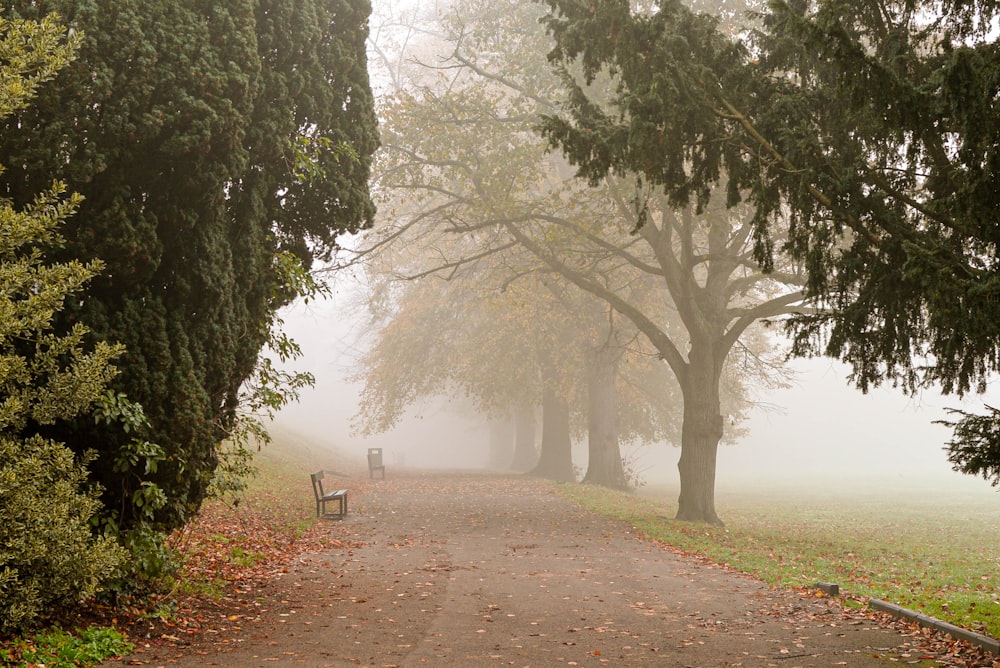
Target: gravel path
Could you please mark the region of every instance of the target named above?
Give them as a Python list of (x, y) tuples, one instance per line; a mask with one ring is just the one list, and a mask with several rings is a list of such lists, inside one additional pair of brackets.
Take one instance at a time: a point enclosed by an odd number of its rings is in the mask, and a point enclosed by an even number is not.
[(770, 666), (886, 666), (905, 638), (857, 615), (848, 616), (828, 600), (772, 589), (751, 579), (636, 538), (625, 525), (581, 510), (557, 495), (550, 486), (528, 479), (464, 475), (391, 477), (370, 485), (366, 494), (354, 500), (343, 525), (362, 546), (300, 557), (289, 571), (269, 585), (267, 596), (254, 602), (233, 639), (162, 648), (123, 660), (127, 664), (194, 666), (366, 666), (375, 667), (450, 666), (657, 666), (661, 667)]

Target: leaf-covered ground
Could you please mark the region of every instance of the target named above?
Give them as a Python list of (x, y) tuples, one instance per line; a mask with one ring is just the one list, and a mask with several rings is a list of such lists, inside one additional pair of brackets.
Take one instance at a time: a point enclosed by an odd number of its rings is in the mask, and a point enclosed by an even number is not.
[[(489, 477), (449, 474), (407, 475), (391, 470), (389, 481), (371, 481), (362, 470), (339, 482), (350, 489), (351, 514), (345, 522), (315, 520), (308, 471), (299, 466), (268, 466), (263, 477), (236, 502), (210, 502), (195, 522), (171, 539), (186, 559), (177, 586), (145, 606), (93, 607), (59, 620), (64, 629), (105, 624), (124, 630), (137, 648), (124, 665), (200, 665), (249, 659), (320, 665), (335, 658), (361, 665), (399, 665), (411, 654), (448, 666), (471, 660), (500, 665), (530, 657), (580, 665), (661, 665), (669, 653), (703, 662), (716, 647), (741, 646), (740, 655), (724, 659), (734, 666), (868, 665), (871, 659), (903, 665), (1000, 668), (1000, 661), (968, 645), (860, 607), (855, 599), (832, 600), (804, 587), (776, 588), (752, 581), (696, 552), (637, 538), (626, 515), (612, 521), (569, 509), (556, 500), (552, 484), (515, 477)], [(836, 638), (852, 636), (862, 629), (895, 633), (898, 640), (866, 651), (836, 649)], [(641, 550), (643, 565), (628, 582), (642, 577), (649, 583), (630, 591), (613, 579), (632, 550)], [(705, 601), (730, 599), (735, 586), (754, 592), (742, 609), (711, 608)], [(686, 609), (680, 607), (684, 587), (705, 588)], [(679, 578), (680, 593), (663, 593), (657, 578)], [(316, 631), (334, 629), (335, 648), (316, 640)]]
[[(350, 550), (363, 545), (345, 525), (329, 520), (316, 520), (312, 492), (308, 475), (300, 470), (268, 467), (263, 477), (255, 481), (248, 492), (232, 498), (213, 501), (205, 506), (196, 521), (172, 537), (172, 544), (183, 555), (184, 565), (174, 590), (156, 599), (151, 607), (117, 612), (114, 619), (117, 626), (125, 628), (141, 654), (146, 649), (160, 645), (210, 641), (222, 645), (238, 641), (244, 626), (271, 606), (272, 583), (288, 571), (292, 562), (303, 555)], [(350, 482), (349, 502), (362, 493), (367, 481), (357, 475)]]
[(419, 661), (441, 665), (591, 665), (870, 666), (897, 663), (902, 665), (971, 667), (994, 666), (994, 659), (965, 645), (862, 609), (851, 608), (807, 589), (773, 588), (695, 554), (637, 538), (630, 525), (583, 512), (559, 497), (552, 484), (515, 477), (490, 477), (448, 474), (409, 475), (393, 472), (385, 483), (356, 477), (350, 481), (353, 511), (347, 521), (314, 523), (307, 529), (279, 522), (277, 500), (212, 510), (187, 535), (191, 581), (215, 583), (204, 591), (176, 592), (163, 619), (137, 619), (128, 626), (140, 651), (126, 659), (134, 665), (279, 664), (396, 666)]

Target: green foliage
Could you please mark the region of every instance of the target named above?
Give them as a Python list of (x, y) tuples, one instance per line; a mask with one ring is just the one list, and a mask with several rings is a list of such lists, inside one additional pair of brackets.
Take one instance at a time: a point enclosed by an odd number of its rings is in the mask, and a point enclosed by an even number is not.
[[(0, 150), (10, 167), (0, 178), (0, 192), (20, 206), (54, 173), (86, 198), (65, 231), (64, 257), (105, 258), (108, 269), (91, 284), (90, 297), (59, 314), (58, 327), (85, 322), (95, 339), (121, 341), (129, 352), (120, 359), (113, 389), (143, 407), (150, 427), (139, 439), (157, 446), (150, 451), (116, 420), (79, 420), (55, 433), (76, 451), (97, 450), (94, 472), (117, 527), (124, 532), (138, 525), (164, 532), (185, 523), (205, 498), (220, 460), (220, 443), (242, 428), (238, 414), (243, 384), (258, 370), (258, 356), (272, 335), (273, 314), (298, 294), (282, 273), (283, 254), (290, 253), (308, 269), (315, 258), (329, 257), (340, 233), (368, 226), (374, 213), (366, 184), (377, 132), (365, 61), (368, 2), (309, 0), (292, 4), (278, 0), (143, 0), (125, 3), (108, 0), (19, 0), (5, 4), (0, 15), (31, 18), (58, 9), (80, 37), (79, 58), (59, 75), (58, 85), (41, 90), (37, 104), (12, 116), (0, 131)], [(270, 384), (284, 382), (264, 366)]]
[(134, 647), (120, 632), (111, 628), (88, 628), (72, 633), (57, 629), (39, 633), (32, 637), (14, 644), (8, 649), (0, 651), (0, 665), (36, 665), (51, 668), (86, 668), (99, 665), (109, 658), (131, 653)]
[[(62, 444), (29, 432), (89, 410), (115, 371), (110, 362), (119, 350), (99, 343), (89, 354), (82, 348), (83, 326), (79, 326), (62, 338), (48, 331), (60, 301), (80, 285), (90, 271), (78, 266), (43, 265), (40, 252), (34, 251), (15, 257), (26, 249), (22, 246), (0, 251), (0, 280), (6, 286), (0, 309), (9, 315), (0, 338), (0, 356), (4, 369), (0, 415), (0, 629), (16, 628), (34, 620), (42, 612), (92, 596), (116, 573), (125, 555), (110, 537), (93, 538), (88, 521), (101, 508), (95, 490), (87, 491), (89, 457), (78, 458)], [(32, 212), (17, 216), (5, 206), (0, 218), (28, 224)]]
[(35, 96), (40, 85), (54, 77), (57, 72), (67, 66), (72, 59), (79, 42), (79, 36), (69, 36), (57, 15), (49, 14), (36, 21), (0, 18), (0, 85), (2, 89), (0, 96), (0, 118), (5, 118), (16, 111), (24, 109)]
[[(93, 459), (90, 455), (77, 456), (61, 443), (44, 434), (56, 424), (90, 412), (116, 371), (110, 362), (121, 353), (121, 348), (103, 343), (85, 345), (86, 328), (77, 322), (61, 335), (54, 330), (54, 318), (102, 266), (97, 262), (48, 262), (47, 255), (62, 242), (58, 229), (80, 203), (79, 197), (63, 197), (64, 186), (55, 183), (19, 208), (9, 199), (0, 200), (0, 404), (0, 633), (30, 625), (42, 614), (93, 596), (117, 572), (126, 555), (111, 537), (92, 535), (89, 520), (99, 510), (98, 491), (89, 485), (86, 465)], [(9, 114), (24, 107), (44, 80), (50, 79), (72, 54), (73, 44), (52, 16), (38, 22), (0, 20), (0, 113)]]
[(949, 459), (955, 469), (967, 474), (980, 476), (989, 481), (995, 487), (1000, 485), (1000, 411), (988, 405), (989, 414), (979, 415), (957, 410), (948, 411), (953, 415), (959, 416), (956, 422), (940, 421), (939, 423), (953, 428), (953, 438), (948, 445)]
[[(141, 477), (155, 472), (166, 456), (162, 447), (147, 440), (151, 427), (141, 405), (132, 402), (123, 394), (109, 390), (103, 394), (94, 413), (94, 422), (116, 427), (131, 437), (118, 452), (113, 467), (116, 472), (134, 478), (132, 497), (122, 497), (118, 508), (107, 508), (91, 522), (102, 534), (114, 538), (129, 553), (129, 559), (116, 579), (107, 584), (114, 592), (134, 592), (155, 587), (156, 583), (175, 574), (180, 565), (179, 556), (167, 546), (167, 535), (157, 529), (156, 513), (168, 503), (166, 495), (158, 485)], [(139, 517), (131, 524), (123, 525), (121, 518), (129, 514)]]
[(27, 626), (42, 614), (61, 606), (73, 605), (94, 595), (118, 572), (125, 559), (124, 552), (111, 537), (93, 537), (88, 520), (101, 508), (96, 495), (81, 493), (88, 478), (85, 462), (78, 462), (72, 452), (61, 444), (36, 436), (25, 439), (12, 438), (9, 434), (0, 436), (0, 511), (0, 633)]
[[(808, 274), (807, 291), (815, 308), (789, 321), (796, 353), (834, 355), (853, 365), (853, 380), (863, 390), (887, 381), (912, 391), (934, 383), (955, 394), (984, 389), (987, 377), (1000, 370), (1000, 261), (996, 220), (1000, 160), (1000, 119), (994, 108), (1000, 88), (1000, 56), (993, 31), (1000, 9), (994, 0), (940, 4), (932, 0), (871, 3), (769, 1), (753, 32), (722, 31), (716, 19), (691, 9), (678, 0), (659, 0), (649, 12), (634, 11), (626, 0), (592, 3), (575, 0), (546, 0), (552, 11), (546, 23), (557, 44), (550, 56), (574, 91), (565, 114), (550, 115), (542, 128), (592, 182), (610, 172), (635, 171), (678, 203), (704, 205), (711, 188), (725, 184), (731, 206), (744, 199), (754, 205), (755, 258), (769, 268), (775, 251), (789, 252)], [(615, 82), (609, 107), (568, 74), (578, 69), (587, 83), (607, 74)], [(989, 473), (967, 457), (983, 449), (964, 449), (961, 429), (952, 447), (953, 462), (963, 471)], [(787, 240), (779, 242), (774, 231), (787, 225)]]
[(93, 538), (89, 522), (100, 506), (95, 489), (88, 488), (87, 456), (78, 458), (64, 445), (34, 432), (91, 410), (116, 371), (110, 361), (120, 353), (120, 347), (99, 343), (88, 352), (82, 342), (87, 330), (79, 324), (63, 337), (52, 333), (52, 320), (69, 296), (78, 291), (94, 272), (97, 264), (45, 264), (42, 248), (58, 241), (56, 227), (72, 212), (75, 201), (60, 201), (58, 188), (40, 197), (25, 211), (15, 211), (8, 202), (0, 202), (0, 226), (6, 233), (0, 246), (0, 311), (5, 315), (0, 333), (1, 397), (0, 408), (0, 630), (17, 628), (33, 621), (40, 613), (93, 596), (116, 573), (125, 556), (111, 537)]

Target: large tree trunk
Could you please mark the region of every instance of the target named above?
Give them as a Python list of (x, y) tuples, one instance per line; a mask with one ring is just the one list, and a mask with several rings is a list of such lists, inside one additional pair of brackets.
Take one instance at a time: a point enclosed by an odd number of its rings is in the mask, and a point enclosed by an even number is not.
[(723, 435), (723, 422), (720, 405), (719, 382), (721, 371), (721, 361), (717, 360), (711, 345), (703, 342), (692, 342), (687, 372), (681, 380), (681, 385), (684, 401), (681, 454), (678, 464), (680, 479), (680, 493), (676, 518), (680, 520), (702, 522), (719, 525), (723, 524), (716, 512), (714, 499), (717, 453), (718, 444)]
[(623, 467), (619, 441), (617, 394), (616, 380), (622, 353), (621, 348), (605, 346), (591, 352), (588, 361), (588, 468), (583, 482), (619, 489), (627, 489), (627, 482)]
[(535, 411), (531, 408), (520, 406), (514, 408), (515, 439), (513, 460), (510, 466), (511, 470), (519, 472), (527, 472), (535, 466), (538, 460), (538, 450), (536, 446), (536, 428)]
[(558, 395), (547, 386), (543, 392), (542, 442), (538, 464), (529, 474), (562, 482), (575, 482), (575, 477), (572, 465), (571, 440), (569, 425), (569, 408), (566, 400)]
[(489, 443), (488, 468), (495, 470), (507, 470), (511, 463), (514, 451), (515, 436), (514, 423), (509, 415), (502, 418), (495, 418), (489, 422)]

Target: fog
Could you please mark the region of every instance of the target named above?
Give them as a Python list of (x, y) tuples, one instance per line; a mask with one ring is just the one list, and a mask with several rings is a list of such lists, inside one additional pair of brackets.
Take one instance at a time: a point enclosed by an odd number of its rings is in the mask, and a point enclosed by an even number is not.
[[(717, 489), (720, 493), (734, 489), (812, 491), (826, 494), (840, 490), (869, 488), (934, 493), (955, 490), (996, 493), (986, 481), (953, 472), (943, 449), (951, 434), (948, 428), (933, 422), (946, 417), (945, 407), (981, 410), (983, 398), (973, 396), (966, 401), (929, 392), (911, 398), (892, 388), (879, 388), (866, 395), (846, 384), (847, 367), (829, 359), (791, 361), (797, 375), (790, 388), (761, 393), (759, 400), (769, 408), (754, 408), (746, 425), (748, 435), (733, 445), (719, 446)], [(350, 290), (338, 290), (330, 300), (285, 310), (286, 331), (301, 345), (304, 355), (292, 368), (311, 371), (316, 377), (316, 387), (304, 390), (299, 402), (286, 407), (276, 419), (277, 425), (352, 458), (361, 466), (367, 447), (383, 447), (388, 466), (461, 469), (483, 468), (487, 465), (488, 428), (482, 420), (462, 414), (459, 407), (442, 401), (422, 405), (390, 432), (365, 438), (351, 433), (351, 421), (357, 411), (360, 386), (346, 380), (355, 368), (362, 332), (350, 314), (357, 310)], [(658, 444), (625, 448), (626, 459), (650, 488), (676, 489), (679, 448)], [(586, 467), (586, 446), (581, 443), (574, 450), (574, 464), (583, 472)]]
[(485, 467), (488, 442), (488, 429), (481, 419), (462, 418), (455, 408), (442, 401), (428, 403), (414, 408), (407, 419), (391, 432), (366, 437), (352, 434), (352, 422), (358, 410), (361, 385), (351, 383), (348, 377), (357, 372), (357, 361), (364, 347), (364, 333), (355, 293), (351, 290), (337, 290), (330, 299), (305, 305), (300, 303), (283, 311), (285, 330), (302, 348), (303, 357), (287, 366), (291, 369), (311, 372), (316, 378), (315, 386), (302, 391), (299, 401), (284, 408), (274, 421), (280, 426), (353, 458), (361, 465), (368, 447), (383, 447), (386, 464), (421, 468), (446, 467), (462, 469), (474, 469)]

